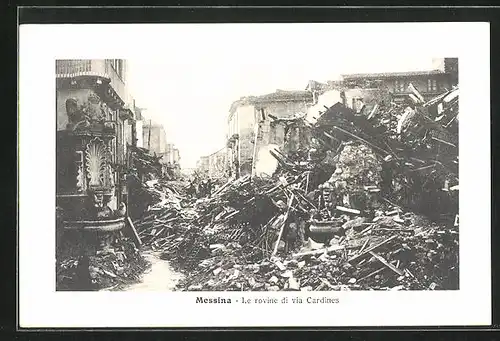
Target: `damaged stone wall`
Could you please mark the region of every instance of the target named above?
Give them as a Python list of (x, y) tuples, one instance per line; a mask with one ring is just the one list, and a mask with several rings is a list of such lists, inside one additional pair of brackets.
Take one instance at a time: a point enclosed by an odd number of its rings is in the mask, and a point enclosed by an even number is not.
[(209, 156), (209, 167), (208, 171), (209, 175), (210, 176), (214, 178), (219, 178), (225, 176), (227, 165), (227, 152), (226, 148), (224, 148), (214, 153)]
[(385, 89), (350, 89), (345, 92), (345, 101), (344, 105), (351, 109), (353, 109), (359, 114), (364, 105), (364, 113), (370, 113), (376, 105), (388, 105), (391, 100), (390, 93)]
[(342, 100), (341, 96), (341, 92), (337, 90), (330, 90), (318, 95), (317, 96), (316, 103), (308, 108), (306, 119), (310, 122), (315, 122), (319, 116), (319, 112), (324, 111), (325, 107), (329, 107), (333, 103), (341, 102)]
[[(271, 145), (282, 150), (296, 151), (300, 145), (300, 141), (307, 141), (309, 136), (295, 126), (290, 132), (288, 124), (278, 120), (283, 119), (292, 118), (296, 115), (306, 113), (310, 104), (313, 104), (305, 101), (286, 101), (263, 103), (256, 105), (255, 110), (255, 118), (258, 123), (256, 143), (254, 153), (254, 168), (265, 160), (269, 160), (267, 151)], [(269, 165), (261, 165), (262, 169), (269, 170), (275, 166)]]
[[(253, 155), (254, 129), (255, 118), (254, 117), (254, 107), (251, 105), (243, 105), (238, 107), (237, 107), (232, 117), (231, 122), (236, 122), (236, 132), (239, 137), (239, 141), (235, 141), (239, 146), (234, 146), (235, 156), (238, 157), (238, 147), (239, 149), (239, 158), (241, 173), (242, 175), (251, 173), (251, 162)], [(235, 166), (233, 165), (233, 170)]]
[[(392, 290), (459, 290), (458, 264), (459, 226), (457, 214), (455, 221), (432, 221), (405, 206), (397, 197), (401, 193), (403, 200), (424, 188), (424, 183), (401, 190), (392, 187), (399, 182), (401, 188), (414, 181), (417, 171), (420, 179), (435, 179), (434, 183), (441, 185), (426, 195), (429, 200), (438, 192), (458, 194), (458, 151), (449, 150), (445, 156), (441, 147), (431, 140), (434, 129), (441, 135), (458, 117), (458, 103), (447, 103), (443, 100), (442, 117), (432, 115), (426, 110), (430, 103), (421, 103), (414, 108), (420, 111), (422, 122), (415, 121), (402, 132), (397, 132), (388, 116), (394, 116), (398, 122), (408, 109), (401, 106), (386, 108), (369, 119), (338, 103), (331, 106), (311, 128), (314, 134), (311, 150), (301, 157), (286, 155), (280, 151), (269, 151), (279, 164), (278, 170), (270, 177), (242, 177), (230, 180), (216, 191), (195, 201), (170, 194), (163, 198), (157, 209), (135, 224), (146, 245), (162, 252), (161, 258), (167, 260), (186, 275), (177, 288), (189, 291), (249, 291)], [(456, 160), (456, 167), (437, 175), (445, 163), (450, 168)], [(432, 210), (439, 212), (448, 209), (436, 202)], [(448, 184), (443, 177), (450, 179)]]
[(285, 139), (284, 152), (287, 154), (292, 153), (296, 153), (304, 150), (308, 150), (311, 144), (312, 136), (313, 135), (311, 130), (303, 121), (299, 121), (292, 124), (285, 129)]

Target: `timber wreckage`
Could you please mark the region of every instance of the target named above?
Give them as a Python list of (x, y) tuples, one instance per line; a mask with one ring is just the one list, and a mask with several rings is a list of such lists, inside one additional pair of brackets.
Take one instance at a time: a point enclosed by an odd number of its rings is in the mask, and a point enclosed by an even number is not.
[[(57, 282), (59, 290), (80, 290), (118, 288), (139, 278), (149, 265), (141, 254), (146, 251), (156, 254), (182, 276), (173, 291), (271, 291), (374, 290), (459, 290), (458, 139), (459, 117), (459, 88), (456, 84), (436, 93), (433, 83), (429, 83), (433, 92), (424, 96), (411, 84), (396, 95), (373, 96), (370, 103), (355, 98), (350, 105), (349, 90), (341, 89), (340, 100), (317, 108), (312, 120), (307, 114), (291, 113), (287, 116), (266, 112), (265, 104), (276, 99), (268, 95), (265, 102), (253, 97), (241, 105), (255, 105), (255, 129), (232, 131), (227, 140), (228, 161), (223, 153), (215, 154), (216, 170), (226, 161), (229, 171), (212, 178), (200, 171), (190, 178), (164, 173), (158, 157), (145, 148), (125, 142), (124, 127), (135, 119), (120, 84), (107, 68), (108, 60), (88, 62), (80, 73), (58, 72), (57, 190), (58, 224)], [(316, 106), (319, 94), (312, 88), (313, 95), (301, 95), (299, 104), (309, 100)], [(222, 302), (220, 298), (199, 298), (198, 303)], [(274, 130), (274, 146), (266, 133)], [(263, 140), (266, 148), (255, 150)], [(245, 146), (244, 137), (254, 142)], [(280, 99), (291, 94), (279, 92)], [(239, 155), (249, 156), (240, 162)]]

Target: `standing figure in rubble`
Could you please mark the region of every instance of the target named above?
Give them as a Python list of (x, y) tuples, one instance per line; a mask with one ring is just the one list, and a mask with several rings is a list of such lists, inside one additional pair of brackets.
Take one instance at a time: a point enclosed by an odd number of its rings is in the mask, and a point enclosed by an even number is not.
[(208, 178), (207, 182), (206, 183), (206, 196), (210, 197), (211, 196), (213, 184), (211, 178)]
[(296, 249), (299, 238), (299, 230), (298, 219), (296, 211), (292, 207), (287, 217), (289, 222), (285, 228), (284, 234), (285, 244), (285, 252), (286, 254)]
[(206, 190), (206, 184), (205, 180), (202, 180), (198, 185), (198, 198), (201, 198), (205, 196)]
[(187, 194), (190, 196), (195, 196), (196, 194), (196, 190), (195, 185), (193, 180), (191, 179), (189, 182), (188, 188), (187, 190)]

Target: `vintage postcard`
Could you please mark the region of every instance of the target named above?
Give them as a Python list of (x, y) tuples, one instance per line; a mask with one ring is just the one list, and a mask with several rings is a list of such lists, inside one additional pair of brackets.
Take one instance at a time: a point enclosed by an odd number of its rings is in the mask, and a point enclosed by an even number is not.
[(20, 310), (22, 327), (144, 327), (375, 326), (490, 324), (489, 120), (489, 26), (484, 23), (371, 24), (237, 24), (20, 26)]

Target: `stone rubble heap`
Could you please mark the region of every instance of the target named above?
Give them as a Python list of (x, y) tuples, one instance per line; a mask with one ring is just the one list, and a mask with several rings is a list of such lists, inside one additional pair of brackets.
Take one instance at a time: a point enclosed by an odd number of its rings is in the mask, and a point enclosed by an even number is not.
[(179, 290), (358, 290), (458, 289), (458, 87), (424, 103), (416, 93), (411, 105), (376, 106), (369, 112), (355, 112), (338, 103), (327, 109), (314, 124), (308, 124), (303, 117), (297, 118), (297, 124), (308, 126), (313, 137), (310, 149), (293, 153), (293, 157), (277, 150), (269, 151), (279, 162), (273, 177), (244, 177), (229, 181), (205, 197), (196, 199), (186, 194), (175, 193), (159, 182), (145, 187), (151, 193), (160, 193), (158, 202), (135, 224), (144, 243), (159, 252), (178, 269), (186, 273), (186, 277), (179, 285)]

